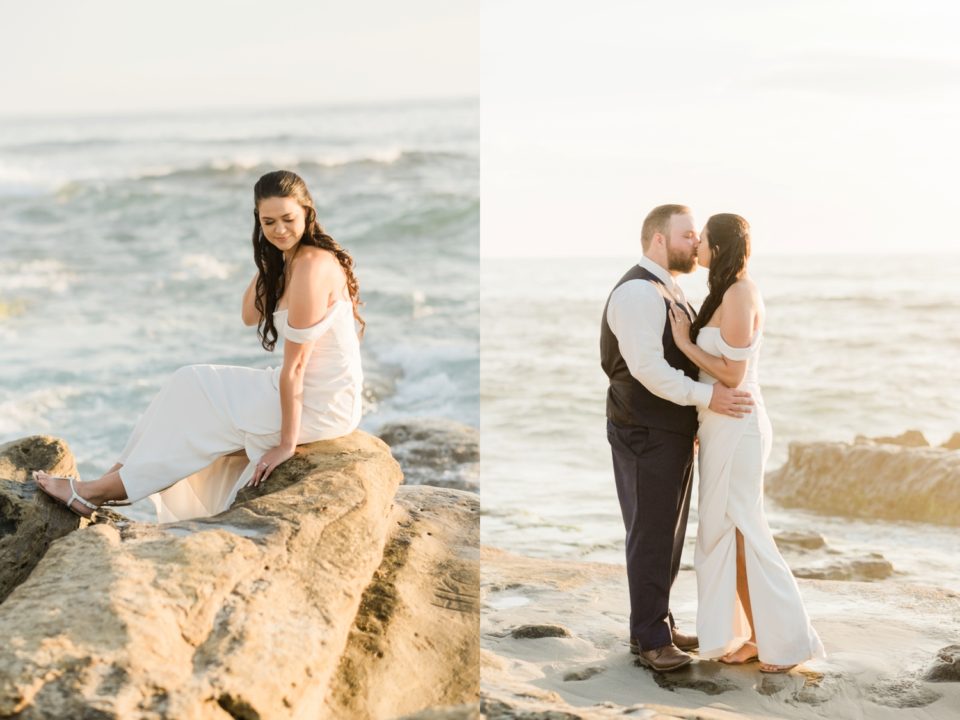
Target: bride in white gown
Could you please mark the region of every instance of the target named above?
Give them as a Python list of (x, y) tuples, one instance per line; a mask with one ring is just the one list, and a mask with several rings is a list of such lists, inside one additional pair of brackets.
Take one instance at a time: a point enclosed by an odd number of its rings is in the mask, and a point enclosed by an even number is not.
[(762, 297), (746, 270), (750, 251), (749, 224), (738, 215), (712, 215), (701, 233), (698, 262), (709, 269), (709, 294), (692, 326), (686, 313), (674, 307), (670, 319), (677, 346), (701, 369), (700, 382), (717, 382), (751, 392), (756, 409), (740, 419), (701, 409), (699, 421), (699, 518), (695, 557), (698, 591), (697, 628), (701, 657), (737, 665), (759, 659), (761, 672), (785, 672), (801, 662), (824, 655), (823, 647), (806, 614), (795, 578), (777, 548), (763, 511), (763, 471), (771, 449), (772, 431), (758, 383), (758, 361), (765, 316)]
[(257, 270), (242, 298), (242, 322), (257, 326), (262, 346), (270, 351), (283, 336), (283, 365), (277, 368), (257, 369), (217, 365), (190, 365), (174, 372), (136, 425), (116, 464), (97, 480), (83, 482), (38, 471), (33, 474), (40, 488), (85, 518), (102, 504), (128, 504), (149, 496), (161, 522), (213, 515), (229, 507), (242, 486), (262, 483), (278, 465), (293, 456), (296, 445), (346, 435), (359, 425), (362, 407), (362, 378), (357, 324), (365, 325), (357, 313), (359, 290), (350, 255), (319, 227), (314, 203), (303, 180), (291, 171), (274, 171), (261, 177), (254, 188), (253, 248)]

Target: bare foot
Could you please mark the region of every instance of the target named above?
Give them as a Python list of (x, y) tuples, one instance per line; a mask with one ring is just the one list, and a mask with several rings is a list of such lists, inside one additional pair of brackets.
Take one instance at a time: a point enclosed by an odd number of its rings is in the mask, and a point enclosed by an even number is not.
[[(43, 471), (34, 471), (33, 475), (34, 479), (43, 492), (57, 500), (76, 514), (88, 519), (93, 514), (93, 509), (83, 504), (79, 499), (75, 498), (70, 502), (72, 495), (71, 484), (68, 478), (51, 475)], [(86, 500), (82, 492), (83, 482), (74, 479), (73, 485), (78, 496)]]
[(740, 648), (725, 655), (720, 658), (720, 662), (727, 664), (743, 664), (755, 661), (758, 659), (756, 643), (747, 640)]

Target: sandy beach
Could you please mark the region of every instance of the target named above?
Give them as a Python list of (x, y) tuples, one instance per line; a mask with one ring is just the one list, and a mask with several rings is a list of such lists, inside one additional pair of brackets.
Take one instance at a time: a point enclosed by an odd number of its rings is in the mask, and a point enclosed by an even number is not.
[[(701, 660), (680, 671), (659, 675), (636, 665), (628, 647), (626, 632), (629, 608), (625, 569), (620, 565), (531, 558), (485, 546), (482, 557), (481, 689), (490, 708), (569, 713), (549, 717), (582, 718), (622, 716), (724, 718), (938, 719), (955, 718), (960, 712), (960, 682), (927, 682), (922, 676), (934, 665), (938, 651), (960, 638), (960, 594), (929, 586), (804, 579), (798, 580), (810, 616), (827, 649), (828, 659), (806, 663), (785, 676), (764, 676), (754, 666), (732, 667)], [(697, 581), (692, 570), (682, 570), (672, 593), (672, 606), (681, 629), (694, 629)]]

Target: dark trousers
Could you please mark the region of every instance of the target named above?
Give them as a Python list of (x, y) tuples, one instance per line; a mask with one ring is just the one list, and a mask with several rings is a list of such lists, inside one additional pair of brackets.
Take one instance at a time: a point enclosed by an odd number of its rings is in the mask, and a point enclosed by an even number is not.
[(607, 432), (612, 451), (613, 465), (618, 495), (626, 531), (626, 560), (631, 608), (630, 633), (645, 651), (672, 643), (673, 619), (669, 609), (669, 591), (678, 573), (689, 511), (693, 469), (694, 436), (646, 427), (620, 426), (608, 420)]

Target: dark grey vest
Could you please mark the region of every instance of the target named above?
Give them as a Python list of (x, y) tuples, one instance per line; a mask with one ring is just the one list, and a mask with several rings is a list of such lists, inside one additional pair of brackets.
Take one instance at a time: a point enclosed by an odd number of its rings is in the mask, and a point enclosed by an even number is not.
[[(600, 341), (601, 365), (610, 382), (606, 402), (607, 417), (618, 425), (651, 427), (684, 434), (695, 435), (698, 426), (697, 411), (694, 406), (681, 406), (654, 395), (630, 373), (626, 363), (620, 352), (618, 340), (610, 328), (606, 318), (609, 296), (603, 312)], [(664, 358), (670, 366), (682, 370), (689, 378), (696, 379), (698, 374), (696, 365), (679, 350), (674, 341), (668, 318), (664, 328), (663, 338)], [(646, 280), (664, 286), (663, 282), (653, 274), (637, 264), (619, 280), (614, 290), (624, 283), (633, 280)], [(672, 302), (664, 298), (668, 314)], [(688, 305), (691, 316), (695, 316), (695, 311)]]

